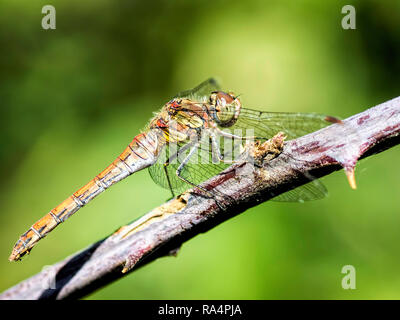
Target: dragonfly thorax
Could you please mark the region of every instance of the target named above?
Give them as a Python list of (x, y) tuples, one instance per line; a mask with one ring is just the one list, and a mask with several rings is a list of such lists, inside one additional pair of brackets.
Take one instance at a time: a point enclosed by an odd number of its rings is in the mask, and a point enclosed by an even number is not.
[(189, 99), (176, 98), (168, 102), (161, 111), (152, 121), (150, 127), (160, 129), (162, 130), (168, 142), (177, 142), (190, 140), (190, 137), (197, 136), (200, 131), (204, 127), (207, 120), (207, 112), (202, 103), (195, 102)]

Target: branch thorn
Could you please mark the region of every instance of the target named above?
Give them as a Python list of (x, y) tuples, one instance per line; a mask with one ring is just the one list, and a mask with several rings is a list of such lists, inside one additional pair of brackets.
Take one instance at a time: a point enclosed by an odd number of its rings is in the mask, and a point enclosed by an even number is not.
[(349, 183), (351, 188), (354, 189), (358, 188), (357, 187), (356, 184), (355, 175), (355, 171), (354, 167), (350, 167), (352, 168), (345, 168), (345, 172)]

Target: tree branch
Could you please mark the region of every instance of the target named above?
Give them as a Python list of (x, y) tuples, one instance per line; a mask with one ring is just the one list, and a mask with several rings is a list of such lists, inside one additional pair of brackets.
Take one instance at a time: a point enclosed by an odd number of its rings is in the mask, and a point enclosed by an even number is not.
[[(73, 255), (11, 288), (0, 295), (0, 299), (53, 299), (80, 298), (136, 269), (145, 264), (165, 255), (176, 253), (173, 249), (179, 248), (181, 244), (198, 234), (206, 231), (229, 219), (251, 207), (308, 182), (312, 179), (321, 177), (339, 169), (344, 168), (351, 184), (355, 188), (354, 168), (358, 159), (380, 152), (395, 145), (400, 142), (400, 96), (345, 120), (300, 138), (285, 143), (283, 152), (273, 159), (264, 162), (258, 167), (248, 162), (236, 164), (204, 183), (202, 187), (208, 190), (214, 189), (226, 195), (216, 200), (207, 198), (195, 191), (187, 192), (155, 209), (135, 222), (122, 228), (108, 237)], [(45, 283), (50, 283), (55, 276), (55, 289), (43, 289)]]

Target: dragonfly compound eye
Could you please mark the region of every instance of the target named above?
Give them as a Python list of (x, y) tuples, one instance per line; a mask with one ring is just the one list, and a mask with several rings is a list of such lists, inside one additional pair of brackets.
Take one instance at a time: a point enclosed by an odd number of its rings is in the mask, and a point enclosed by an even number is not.
[(226, 127), (233, 125), (236, 121), (240, 111), (241, 104), (239, 100), (233, 93), (228, 93), (220, 91), (216, 91), (218, 92), (213, 92), (210, 98), (210, 102), (213, 108), (213, 117), (216, 122), (220, 125)]
[(228, 93), (222, 92), (223, 91), (219, 92), (218, 91), (216, 98), (217, 105), (223, 108), (227, 105), (233, 104), (232, 103), (235, 99), (235, 97)]

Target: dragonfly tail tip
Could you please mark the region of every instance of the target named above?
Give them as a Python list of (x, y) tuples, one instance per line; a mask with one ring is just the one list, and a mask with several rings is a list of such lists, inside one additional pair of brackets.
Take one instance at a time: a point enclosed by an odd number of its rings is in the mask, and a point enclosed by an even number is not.
[(9, 257), (8, 260), (11, 262), (20, 260), (19, 259), (19, 255), (18, 253), (13, 251)]

